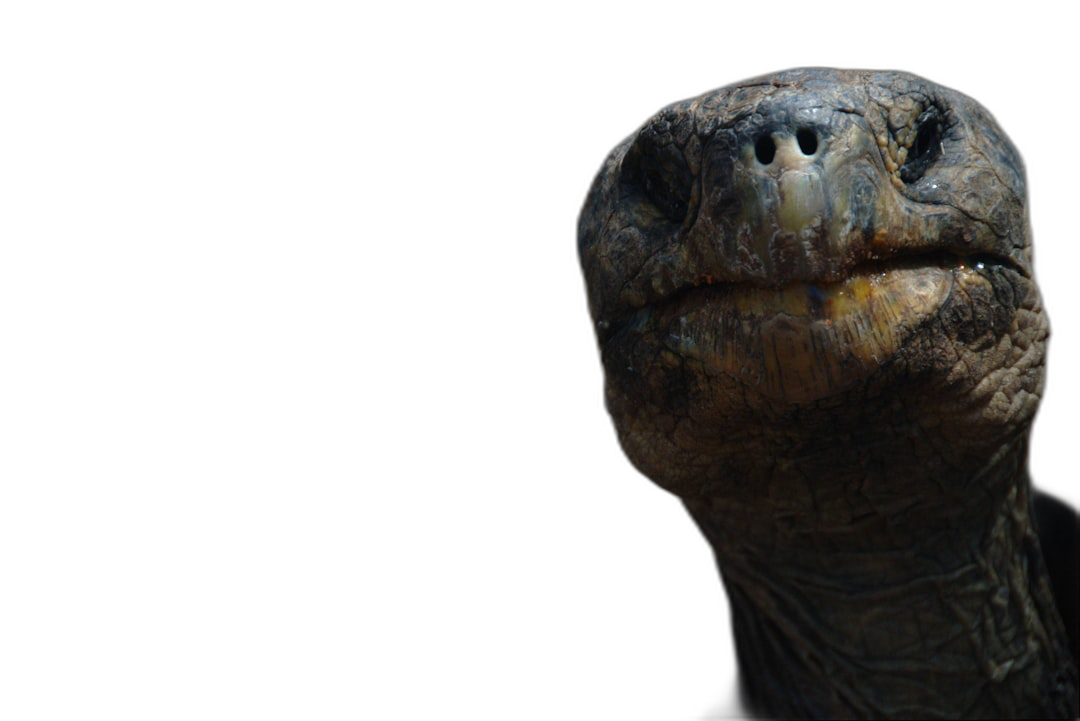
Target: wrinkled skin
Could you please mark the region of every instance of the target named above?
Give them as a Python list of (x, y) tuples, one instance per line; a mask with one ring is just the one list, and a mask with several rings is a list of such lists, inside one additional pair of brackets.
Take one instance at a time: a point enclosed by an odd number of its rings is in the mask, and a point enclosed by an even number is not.
[(1033, 277), (1022, 160), (985, 109), (963, 95), (902, 72), (793, 70), (744, 82), (665, 108), (610, 154), (589, 194), (579, 224), (579, 250), (605, 371), (607, 403), (623, 448), (638, 469), (682, 500), (714, 549), (732, 604), (736, 646), (748, 702), (762, 713), (793, 717), (1072, 717), (1078, 713), (1076, 668), (1033, 525), (1026, 457), (1029, 431), (1043, 385), (1047, 321)]

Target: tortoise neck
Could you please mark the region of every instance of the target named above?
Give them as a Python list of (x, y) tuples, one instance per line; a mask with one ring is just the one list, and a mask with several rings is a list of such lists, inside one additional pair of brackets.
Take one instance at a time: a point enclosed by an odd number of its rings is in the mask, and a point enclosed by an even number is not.
[(819, 524), (815, 533), (769, 509), (751, 508), (716, 499), (686, 501), (687, 508), (714, 549), (730, 598), (737, 653), (749, 703), (766, 713), (791, 717), (861, 718), (978, 717), (1074, 717), (1077, 713), (1077, 681), (1062, 622), (1056, 608), (1031, 519), (1030, 486), (1026, 471), (1026, 441), (1021, 442), (980, 479), (986, 498), (967, 507), (963, 518), (906, 510), (857, 519), (841, 531), (840, 524)]

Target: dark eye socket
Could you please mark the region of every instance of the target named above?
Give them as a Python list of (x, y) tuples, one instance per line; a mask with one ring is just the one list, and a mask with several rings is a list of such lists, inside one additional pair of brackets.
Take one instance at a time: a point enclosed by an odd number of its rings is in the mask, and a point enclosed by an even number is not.
[(647, 135), (643, 134), (634, 141), (623, 163), (623, 180), (633, 192), (640, 192), (647, 201), (671, 221), (682, 222), (688, 213), (691, 193), (692, 175), (680, 150), (669, 144), (657, 145)]
[(904, 164), (900, 170), (900, 176), (903, 181), (910, 184), (919, 180), (934, 161), (940, 156), (943, 136), (943, 127), (940, 115), (934, 107), (920, 115), (916, 137), (910, 148)]
[(646, 196), (671, 220), (682, 221), (688, 211), (690, 191), (689, 177), (678, 168), (665, 164), (646, 162), (643, 166), (643, 183)]
[(914, 145), (915, 153), (916, 157), (924, 157), (933, 151), (940, 141), (940, 125), (936, 122), (932, 122), (923, 125), (919, 130)]

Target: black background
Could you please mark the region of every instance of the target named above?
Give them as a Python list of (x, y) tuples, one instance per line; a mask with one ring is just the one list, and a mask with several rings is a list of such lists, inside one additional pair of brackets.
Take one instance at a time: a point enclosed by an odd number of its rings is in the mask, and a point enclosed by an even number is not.
[(986, 37), (953, 43), (951, 63), (918, 54), (805, 53), (792, 46), (784, 53), (722, 51), (660, 57), (623, 40), (597, 37), (595, 49), (564, 56), (552, 45), (557, 67), (534, 69), (494, 94), (505, 131), (485, 165), (497, 203), (491, 223), (512, 233), (493, 232), (478, 258), (494, 263), (501, 290), (498, 309), (478, 300), (476, 308), (496, 345), (497, 363), (482, 362), (492, 396), (492, 419), (475, 445), (492, 463), (485, 469), (485, 532), (481, 540), (500, 596), (491, 601), (506, 629), (494, 652), (508, 664), (522, 708), (561, 708), (593, 718), (705, 719), (740, 715), (729, 644), (725, 601), (707, 547), (677, 501), (636, 474), (622, 457), (603, 409), (600, 375), (575, 254), (575, 222), (587, 187), (606, 154), (662, 107), (736, 81), (785, 68), (812, 66), (906, 70), (974, 98), (993, 114), (1025, 158), (1036, 243), (1037, 275), (1053, 327), (1048, 392), (1037, 424), (1034, 463), (1037, 480), (1077, 503), (1071, 421), (1078, 394), (1067, 348), (1076, 279), (1076, 241), (1071, 221), (1080, 200), (1066, 162), (1073, 147), (1068, 100), (1061, 106), (1057, 77), (1036, 62), (1003, 51), (987, 58)]

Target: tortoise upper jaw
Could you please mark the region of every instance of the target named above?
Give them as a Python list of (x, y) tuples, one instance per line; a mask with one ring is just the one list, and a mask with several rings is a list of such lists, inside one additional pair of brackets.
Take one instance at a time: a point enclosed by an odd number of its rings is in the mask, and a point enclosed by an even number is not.
[[(650, 224), (646, 215), (634, 216), (633, 242), (625, 242), (617, 235), (592, 257), (604, 262), (631, 249), (642, 259), (628, 266), (637, 270), (593, 283), (600, 303), (593, 305), (601, 338), (628, 315), (643, 307), (661, 304), (695, 287), (715, 284), (735, 288), (778, 289), (793, 285), (820, 286), (840, 284), (856, 276), (917, 267), (958, 269), (983, 263), (1003, 266), (1030, 277), (1025, 265), (1013, 259), (1016, 247), (986, 222), (977, 220), (950, 205), (924, 203), (913, 197), (886, 168), (875, 139), (860, 116), (814, 107), (803, 113), (779, 101), (771, 116), (763, 110), (767, 120), (736, 133), (716, 137), (702, 149), (696, 192), (681, 224)], [(620, 164), (637, 162), (630, 147)], [(622, 206), (635, 207), (632, 194)]]
[[(841, 142), (822, 138), (812, 156), (794, 157), (793, 138), (780, 138), (770, 164), (762, 164), (748, 142), (739, 160), (723, 178), (705, 169), (699, 210), (693, 222), (674, 232), (666, 247), (650, 255), (630, 282), (624, 282), (606, 320), (637, 308), (661, 302), (689, 288), (715, 284), (737, 287), (780, 288), (793, 284), (826, 285), (841, 283), (853, 276), (916, 266), (960, 268), (982, 264), (1002, 266), (1029, 278), (1031, 274), (1026, 254), (990, 227), (949, 206), (928, 206), (908, 198), (891, 184), (865, 134), (850, 129)], [(829, 154), (831, 144), (838, 144), (842, 150)]]

